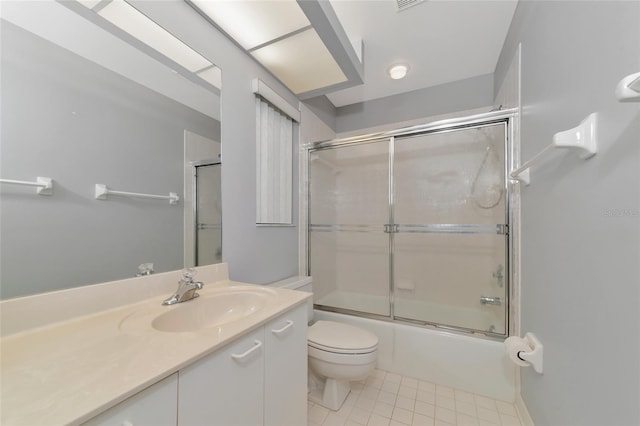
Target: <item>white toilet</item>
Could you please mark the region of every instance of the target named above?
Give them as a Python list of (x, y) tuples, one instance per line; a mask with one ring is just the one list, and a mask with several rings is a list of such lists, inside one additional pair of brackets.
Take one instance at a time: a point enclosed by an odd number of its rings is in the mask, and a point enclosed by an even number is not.
[[(309, 390), (309, 399), (331, 410), (339, 410), (350, 391), (350, 382), (364, 379), (374, 370), (377, 359), (377, 349), (378, 339), (376, 335), (360, 328), (339, 322), (319, 320), (308, 328)], [(296, 276), (270, 285), (297, 290), (312, 292), (312, 277), (306, 277)], [(313, 302), (309, 301), (309, 319), (310, 324), (313, 317)]]

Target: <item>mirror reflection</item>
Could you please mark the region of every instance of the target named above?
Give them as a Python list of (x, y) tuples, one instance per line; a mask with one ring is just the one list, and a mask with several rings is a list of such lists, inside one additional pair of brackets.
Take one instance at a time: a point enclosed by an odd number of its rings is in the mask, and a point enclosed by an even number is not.
[[(100, 2), (4, 2), (0, 21), (2, 106), (1, 111), (0, 179), (6, 180), (36, 181), (37, 176), (53, 179), (52, 195), (40, 195), (36, 188), (4, 182), (0, 185), (0, 298), (4, 299), (192, 266), (221, 262), (220, 111), (220, 70), (210, 60), (193, 51), (186, 53), (160, 52), (153, 47), (154, 22), (114, 1), (114, 9), (100, 12)], [(96, 197), (97, 184), (117, 192)], [(176, 39), (172, 46), (178, 49), (189, 48)], [(131, 28), (122, 22), (136, 22)]]

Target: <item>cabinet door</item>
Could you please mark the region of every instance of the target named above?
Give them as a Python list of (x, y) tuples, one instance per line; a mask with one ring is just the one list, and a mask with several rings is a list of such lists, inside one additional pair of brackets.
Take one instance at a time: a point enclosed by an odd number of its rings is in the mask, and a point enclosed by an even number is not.
[(266, 345), (265, 360), (265, 401), (264, 424), (268, 426), (296, 426), (305, 425), (307, 420), (307, 304), (303, 304), (266, 324), (265, 329), (265, 341)]
[(177, 372), (124, 401), (99, 415), (88, 421), (85, 425), (100, 426), (175, 426), (177, 418)]
[(179, 371), (178, 390), (178, 425), (183, 426), (189, 425), (198, 426), (253, 426), (262, 424), (263, 416), (264, 358), (264, 337), (263, 328), (243, 337), (203, 359)]

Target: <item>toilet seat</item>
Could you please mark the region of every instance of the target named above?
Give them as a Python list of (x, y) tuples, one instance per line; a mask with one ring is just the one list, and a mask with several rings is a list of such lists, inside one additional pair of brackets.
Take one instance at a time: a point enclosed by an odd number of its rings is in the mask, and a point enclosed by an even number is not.
[(352, 366), (361, 366), (376, 362), (377, 356), (377, 351), (374, 349), (373, 351), (366, 353), (344, 353), (328, 351), (316, 348), (310, 345), (308, 347), (308, 355), (311, 359), (315, 359), (335, 365)]
[(369, 348), (357, 349), (352, 349), (336, 348), (319, 344), (318, 343), (308, 342), (308, 347), (318, 350), (337, 354), (350, 355), (369, 354), (367, 353), (375, 352), (377, 348), (377, 345)]
[(376, 335), (367, 331), (347, 324), (330, 321), (318, 321), (308, 329), (308, 347), (324, 351), (339, 354), (367, 354), (376, 351), (377, 347), (378, 339)]

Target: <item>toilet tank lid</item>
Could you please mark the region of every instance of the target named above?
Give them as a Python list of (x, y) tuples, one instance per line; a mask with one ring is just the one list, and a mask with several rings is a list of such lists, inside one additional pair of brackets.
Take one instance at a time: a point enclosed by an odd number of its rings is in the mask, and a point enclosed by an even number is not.
[(310, 343), (314, 343), (326, 347), (338, 349), (368, 349), (376, 346), (378, 342), (377, 336), (370, 332), (357, 327), (342, 323), (320, 320), (308, 328), (308, 339)]

